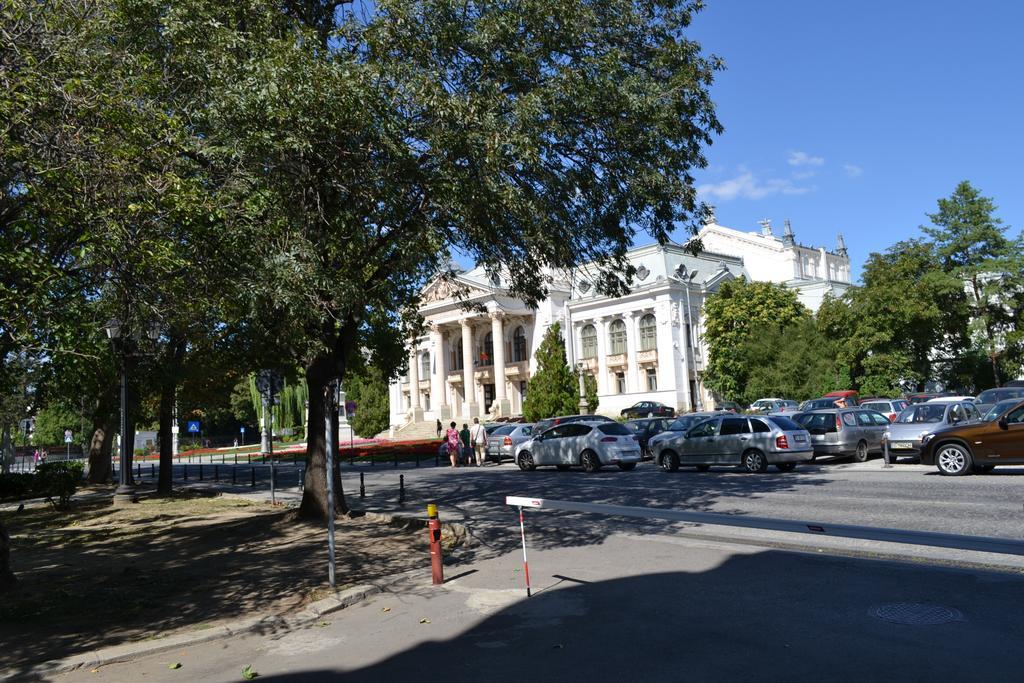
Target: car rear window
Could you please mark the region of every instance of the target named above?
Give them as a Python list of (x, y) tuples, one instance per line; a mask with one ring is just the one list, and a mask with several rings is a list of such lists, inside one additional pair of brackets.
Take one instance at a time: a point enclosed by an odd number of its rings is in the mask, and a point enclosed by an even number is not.
[(770, 427), (763, 421), (759, 419), (750, 419), (751, 428), (754, 433), (765, 433), (771, 431)]
[(514, 425), (505, 425), (507, 426), (502, 426), (494, 430), (491, 434), (491, 436), (498, 436), (511, 434), (515, 430), (516, 426)]
[(886, 402), (871, 402), (862, 404), (860, 406), (866, 409), (884, 412), (889, 410), (889, 404)]
[(606, 435), (620, 436), (627, 435), (632, 435), (632, 432), (628, 428), (621, 424), (613, 422), (609, 423), (605, 423), (598, 426), (598, 429)]
[(770, 416), (766, 418), (784, 431), (799, 431), (805, 429), (803, 427), (787, 417), (775, 416)]
[(819, 434), (832, 433), (836, 432), (836, 414), (833, 412), (824, 412), (822, 413), (809, 413), (799, 416), (798, 421), (809, 431), (813, 434)]

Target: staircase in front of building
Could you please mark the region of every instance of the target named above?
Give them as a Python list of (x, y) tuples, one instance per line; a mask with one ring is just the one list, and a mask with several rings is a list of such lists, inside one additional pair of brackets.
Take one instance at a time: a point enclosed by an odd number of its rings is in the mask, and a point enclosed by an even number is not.
[[(409, 422), (395, 429), (394, 439), (404, 441), (428, 439), (437, 439), (436, 421), (431, 420), (430, 421), (414, 422)], [(386, 431), (378, 435), (377, 438), (386, 439), (390, 437), (390, 432)], [(459, 426), (461, 429), (461, 422)]]

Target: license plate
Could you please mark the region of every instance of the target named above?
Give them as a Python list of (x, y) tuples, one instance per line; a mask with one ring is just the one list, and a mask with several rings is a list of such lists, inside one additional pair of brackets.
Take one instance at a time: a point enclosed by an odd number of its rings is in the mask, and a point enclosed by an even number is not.
[(891, 442), (891, 449), (900, 449), (909, 450), (913, 448), (913, 442), (897, 441), (899, 442)]
[(807, 441), (807, 437), (803, 435), (796, 435), (795, 437), (795, 441), (798, 442), (802, 443)]

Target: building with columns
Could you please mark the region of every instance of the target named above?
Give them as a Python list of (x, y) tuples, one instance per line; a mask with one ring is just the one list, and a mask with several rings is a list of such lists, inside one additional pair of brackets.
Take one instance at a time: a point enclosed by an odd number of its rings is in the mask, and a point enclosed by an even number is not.
[(695, 256), (681, 245), (651, 245), (630, 250), (628, 256), (637, 271), (631, 292), (615, 299), (595, 292), (596, 269), (586, 265), (553, 280), (548, 297), (533, 310), (509, 295), (500, 276), (491, 280), (481, 267), (456, 274), (456, 284), (435, 280), (426, 287), (420, 311), (428, 330), (410, 346), (409, 373), (390, 386), (391, 424), (398, 429), (417, 423), (520, 415), (531, 375), (536, 371), (534, 355), (548, 327), (557, 320), (567, 334), (567, 360), (596, 377), (601, 414), (613, 415), (641, 400), (654, 400), (684, 411), (711, 408), (716, 401), (701, 382), (707, 353), (701, 336), (703, 299), (729, 280), (739, 277), (782, 283), (796, 290), (804, 304), (815, 310), (827, 292), (838, 296), (849, 287), (849, 260), (840, 235), (836, 252), (797, 244), (787, 220), (783, 237), (776, 237), (765, 220), (760, 231), (747, 233), (718, 225), (713, 219), (699, 233), (704, 249)]

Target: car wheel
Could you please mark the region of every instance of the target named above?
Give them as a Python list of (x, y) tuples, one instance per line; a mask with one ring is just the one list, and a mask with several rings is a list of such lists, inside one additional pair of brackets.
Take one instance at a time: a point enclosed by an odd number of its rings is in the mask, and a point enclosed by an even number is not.
[(637, 467), (635, 462), (630, 463), (619, 463), (618, 466), (620, 470), (625, 471), (632, 471)]
[(743, 454), (742, 463), (745, 470), (751, 473), (764, 473), (767, 469), (767, 459), (761, 451), (754, 449), (750, 449)]
[(570, 467), (569, 465), (562, 464), (560, 465), (556, 465), (556, 469), (559, 471), (567, 471), (571, 468)]
[(679, 457), (674, 451), (666, 450), (661, 455), (660, 465), (664, 471), (674, 472), (678, 470), (680, 462)]
[(964, 475), (970, 472), (972, 468), (972, 459), (970, 453), (962, 446), (958, 444), (944, 444), (937, 452), (935, 460), (937, 467), (941, 474), (955, 476)]
[(602, 466), (598, 456), (592, 450), (586, 450), (581, 455), (581, 464), (584, 470), (589, 473), (593, 473), (599, 471)]
[(710, 467), (710, 465), (697, 465), (695, 469), (699, 472), (705, 472), (709, 471)]
[(774, 466), (781, 472), (790, 472), (794, 471), (796, 467), (796, 463), (790, 462), (785, 462), (783, 463), (778, 463)]
[(852, 457), (855, 462), (866, 462), (868, 458), (868, 447), (866, 441), (860, 441), (857, 445), (855, 453)]
[(517, 461), (519, 468), (523, 471), (533, 471), (536, 467), (532, 455), (529, 451), (524, 451), (519, 454)]
[(974, 465), (973, 469), (975, 473), (984, 474), (990, 473), (994, 470), (995, 466), (993, 465)]

